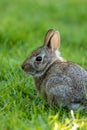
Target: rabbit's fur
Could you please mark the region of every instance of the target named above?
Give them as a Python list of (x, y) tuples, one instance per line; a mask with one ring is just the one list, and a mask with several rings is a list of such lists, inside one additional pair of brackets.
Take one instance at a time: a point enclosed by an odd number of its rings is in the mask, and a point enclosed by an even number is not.
[(30, 56), (26, 59), (22, 65), (22, 69), (26, 72), (32, 75), (34, 79), (36, 87), (40, 94), (52, 104), (57, 105), (62, 105), (63, 107), (67, 107), (71, 109), (76, 109), (82, 106), (85, 108), (87, 108), (87, 71), (78, 65), (74, 63), (66, 61), (62, 58), (60, 57), (58, 52), (57, 49), (59, 48), (60, 42), (60, 36), (59, 32), (55, 31), (54, 29), (50, 29), (46, 34), (43, 46), (40, 47), (32, 52)]

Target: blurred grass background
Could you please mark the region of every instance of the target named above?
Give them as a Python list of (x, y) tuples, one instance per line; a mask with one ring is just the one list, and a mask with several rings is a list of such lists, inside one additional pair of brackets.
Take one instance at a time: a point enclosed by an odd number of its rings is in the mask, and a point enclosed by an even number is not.
[[(56, 128), (70, 130), (75, 124), (78, 124), (78, 128), (86, 130), (87, 128), (87, 112), (81, 111), (76, 111), (75, 116), (76, 120), (73, 121), (72, 116), (70, 112), (61, 108), (54, 108), (50, 106), (41, 99), (36, 91), (33, 81), (31, 76), (24, 74), (20, 68), (21, 64), (28, 54), (34, 49), (43, 44), (44, 35), (49, 28), (54, 28), (60, 32), (61, 38), (61, 48), (60, 46), (61, 55), (66, 59), (77, 63), (87, 69), (87, 11), (87, 0), (66, 0), (62, 1), (58, 0), (34, 0), (36, 1), (28, 0), (17, 0), (13, 1), (9, 0), (1, 0), (0, 3), (0, 62), (1, 60), (0, 69), (0, 130), (16, 130), (20, 129), (27, 130), (56, 130)], [(68, 126), (67, 124), (68, 121)]]

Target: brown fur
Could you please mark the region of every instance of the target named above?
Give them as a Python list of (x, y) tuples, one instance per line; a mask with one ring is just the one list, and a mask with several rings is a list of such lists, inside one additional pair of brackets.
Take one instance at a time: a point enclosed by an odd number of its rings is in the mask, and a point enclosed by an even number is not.
[[(35, 85), (41, 96), (45, 98), (49, 103), (57, 105), (62, 105), (63, 107), (67, 107), (70, 109), (76, 109), (80, 107), (80, 105), (85, 108), (87, 109), (87, 71), (78, 65), (72, 62), (69, 62), (62, 59), (56, 52), (57, 52), (57, 48), (59, 48), (60, 42), (59, 44), (60, 38), (59, 33), (52, 29), (46, 33), (45, 40), (43, 41), (47, 42), (41, 47), (40, 47), (31, 53), (31, 55), (24, 61), (22, 65), (22, 69), (26, 72), (32, 75), (34, 79), (35, 83)], [(39, 55), (41, 57), (41, 61), (38, 61), (36, 60)]]

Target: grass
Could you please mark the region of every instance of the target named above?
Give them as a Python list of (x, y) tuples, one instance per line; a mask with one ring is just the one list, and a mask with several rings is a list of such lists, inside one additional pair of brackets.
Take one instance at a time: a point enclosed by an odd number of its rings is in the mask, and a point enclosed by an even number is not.
[(61, 37), (61, 48), (60, 46), (61, 55), (66, 59), (77, 63), (87, 69), (87, 0), (68, 0), (64, 1), (54, 0), (55, 1), (49, 0), (34, 0), (36, 1), (28, 0), (17, 0), (13, 1), (9, 0), (0, 1), (0, 62), (1, 60), (0, 67), (0, 130), (58, 130), (87, 130), (87, 112), (78, 110), (74, 112), (66, 110), (62, 108), (58, 108), (50, 106), (41, 98), (36, 90), (33, 80), (31, 76), (25, 74), (21, 69), (21, 64), (28, 54), (33, 50), (42, 44), (43, 42), (44, 35), (49, 28), (54, 28), (60, 31)]

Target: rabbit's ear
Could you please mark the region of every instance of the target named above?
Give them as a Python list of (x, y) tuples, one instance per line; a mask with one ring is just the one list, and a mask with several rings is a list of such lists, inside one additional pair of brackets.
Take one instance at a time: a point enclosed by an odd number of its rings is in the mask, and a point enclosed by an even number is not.
[(60, 36), (59, 32), (58, 32), (53, 29), (52, 29), (48, 30), (48, 32), (46, 34), (44, 42), (46, 46), (50, 49), (55, 50), (59, 48), (60, 42)]

